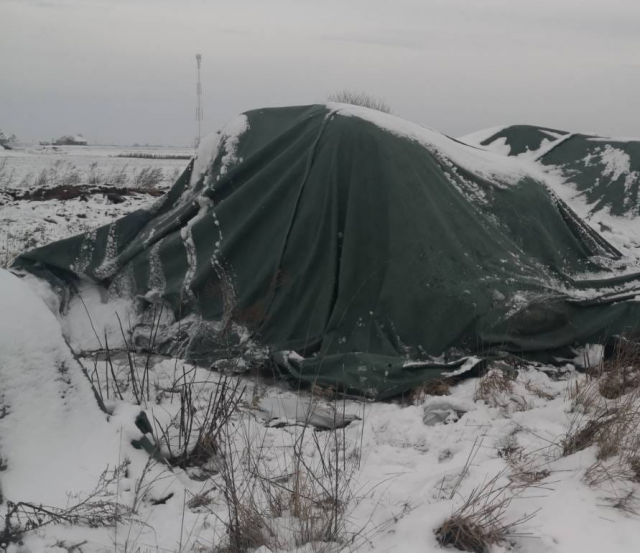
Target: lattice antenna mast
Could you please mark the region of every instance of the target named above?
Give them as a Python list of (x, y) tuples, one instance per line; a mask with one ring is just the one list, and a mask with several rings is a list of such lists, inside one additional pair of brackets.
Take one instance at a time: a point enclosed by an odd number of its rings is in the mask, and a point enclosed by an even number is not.
[(202, 97), (201, 72), (201, 62), (202, 58), (201, 54), (196, 54), (197, 70), (197, 101), (196, 112), (197, 132), (195, 140), (195, 148), (197, 149), (200, 143), (201, 137), (201, 127), (203, 118)]

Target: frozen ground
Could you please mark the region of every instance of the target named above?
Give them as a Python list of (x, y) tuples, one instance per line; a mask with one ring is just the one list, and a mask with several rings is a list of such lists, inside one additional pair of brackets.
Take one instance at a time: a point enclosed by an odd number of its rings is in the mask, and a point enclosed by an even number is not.
[[(124, 301), (106, 303), (98, 290), (86, 284), (63, 317), (57, 313), (55, 298), (45, 285), (32, 279), (22, 280), (0, 269), (0, 488), (4, 503), (0, 516), (0, 535), (11, 553), (212, 551), (305, 552), (335, 551), (418, 552), (442, 551), (434, 532), (475, 493), (479, 498), (463, 515), (485, 514), (495, 506), (493, 525), (503, 539), (491, 546), (491, 552), (554, 553), (636, 552), (640, 535), (640, 462), (624, 444), (639, 445), (638, 394), (631, 385), (618, 398), (604, 386), (608, 372), (591, 381), (571, 364), (558, 368), (511, 363), (496, 365), (483, 378), (468, 378), (452, 386), (427, 389), (401, 401), (381, 403), (335, 400), (293, 388), (254, 369), (240, 376), (232, 371), (243, 363), (229, 355), (226, 376), (166, 357), (131, 352), (128, 329), (138, 321), (134, 305)], [(153, 200), (142, 194), (115, 205), (99, 194), (84, 201), (10, 202), (0, 206), (0, 228), (22, 238), (4, 258), (26, 246), (35, 246), (106, 222)], [(600, 436), (582, 432), (604, 413), (621, 413), (626, 400), (637, 407), (625, 413), (631, 424), (606, 427)], [(614, 371), (600, 364), (601, 349), (595, 346), (575, 361)], [(143, 410), (150, 425), (146, 434), (133, 423)], [(617, 436), (617, 449), (604, 439), (607, 433)], [(120, 158), (101, 157), (105, 164), (123, 162)], [(152, 335), (153, 320), (142, 331)], [(626, 376), (624, 382), (638, 382), (637, 376)], [(322, 423), (319, 430), (306, 422)], [(185, 456), (195, 446), (198, 453)]]

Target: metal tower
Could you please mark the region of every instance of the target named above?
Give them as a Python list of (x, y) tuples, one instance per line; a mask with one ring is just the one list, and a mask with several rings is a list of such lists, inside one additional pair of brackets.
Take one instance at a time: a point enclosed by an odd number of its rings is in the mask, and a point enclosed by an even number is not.
[(202, 97), (202, 91), (200, 71), (201, 69), (201, 61), (202, 57), (201, 54), (196, 54), (197, 70), (197, 104), (196, 111), (197, 133), (195, 140), (195, 148), (197, 149), (199, 145), (201, 138), (201, 126), (203, 118)]

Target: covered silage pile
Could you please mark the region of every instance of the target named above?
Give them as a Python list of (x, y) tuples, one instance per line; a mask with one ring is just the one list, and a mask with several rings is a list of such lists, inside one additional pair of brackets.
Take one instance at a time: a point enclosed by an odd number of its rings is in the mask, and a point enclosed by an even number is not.
[[(553, 355), (569, 345), (600, 341), (634, 327), (640, 316), (640, 307), (634, 298), (639, 276), (619, 271), (620, 253), (588, 226), (541, 182), (521, 169), (517, 161), (472, 148), (426, 128), (362, 108), (337, 104), (254, 110), (240, 116), (218, 134), (213, 135), (171, 190), (149, 209), (140, 210), (102, 228), (25, 253), (16, 262), (14, 268), (42, 276), (64, 291), (78, 278), (92, 280), (115, 294), (141, 296), (168, 304), (175, 318), (218, 321), (217, 330), (245, 327), (254, 339), (275, 351), (295, 351), (300, 355), (279, 357), (291, 378), (381, 398), (402, 393), (461, 364), (467, 356), (489, 356), (500, 350), (523, 355)], [(202, 363), (215, 361), (214, 346), (207, 356), (207, 336), (200, 340), (197, 354), (184, 353)]]

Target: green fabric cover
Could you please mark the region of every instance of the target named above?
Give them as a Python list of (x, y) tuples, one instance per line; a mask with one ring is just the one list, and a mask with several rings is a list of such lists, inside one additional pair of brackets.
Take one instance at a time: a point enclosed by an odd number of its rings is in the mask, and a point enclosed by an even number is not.
[(568, 132), (544, 127), (539, 127), (528, 125), (512, 125), (501, 130), (481, 142), (481, 145), (487, 146), (499, 139), (505, 139), (506, 143), (510, 148), (509, 155), (514, 156), (529, 152), (533, 152), (539, 150), (544, 140), (553, 141), (557, 139), (558, 135), (568, 135)]
[[(592, 212), (604, 210), (614, 216), (637, 217), (640, 213), (640, 140), (610, 138), (593, 135), (573, 134), (563, 131), (525, 125), (516, 125), (504, 128), (480, 143), (487, 146), (502, 138), (510, 148), (509, 155), (515, 156), (528, 151), (535, 152), (539, 150), (538, 160), (545, 165), (558, 167), (563, 175), (585, 199)], [(547, 148), (540, 148), (544, 139), (557, 142), (553, 145), (548, 143)]]
[(608, 139), (582, 135), (573, 135), (552, 149), (539, 160), (544, 164), (558, 166), (571, 180), (578, 192), (584, 195), (593, 212), (604, 210), (615, 216), (635, 217), (640, 215), (640, 141)]
[[(612, 282), (596, 278), (580, 285), (573, 279), (604, 269), (595, 262), (620, 255), (538, 181), (526, 177), (510, 185), (455, 163), (439, 147), (389, 131), (368, 120), (318, 105), (256, 110), (245, 113), (249, 129), (238, 137), (221, 133), (220, 148), (204, 177), (190, 187), (191, 164), (166, 196), (149, 209), (136, 211), (105, 227), (25, 253), (14, 265), (64, 285), (77, 277), (88, 278), (122, 294), (143, 295), (153, 291), (168, 303), (177, 319), (193, 313), (206, 320), (247, 326), (258, 341), (279, 350), (296, 350), (302, 358), (285, 364), (292, 378), (380, 398), (402, 393), (451, 369), (445, 362), (470, 354), (489, 355), (497, 349), (521, 354), (547, 352), (578, 343), (600, 341), (637, 323), (640, 312), (638, 302), (600, 295), (604, 291), (630, 289), (638, 278), (609, 272)], [(450, 147), (476, 151), (450, 140)]]

